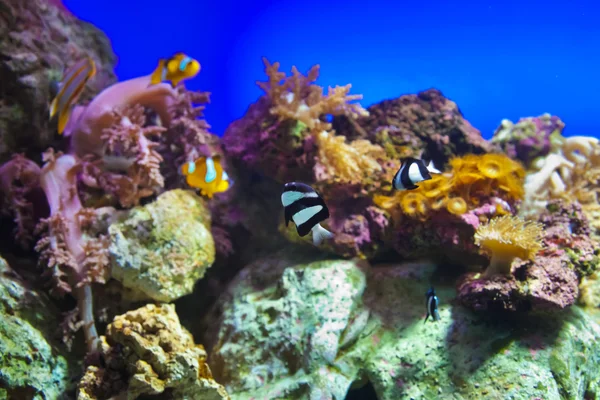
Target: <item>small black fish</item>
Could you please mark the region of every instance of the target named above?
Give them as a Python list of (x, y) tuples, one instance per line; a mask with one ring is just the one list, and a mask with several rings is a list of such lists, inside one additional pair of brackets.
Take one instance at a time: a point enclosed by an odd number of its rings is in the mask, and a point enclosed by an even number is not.
[(436, 296), (434, 288), (430, 287), (426, 294), (426, 303), (427, 315), (424, 322), (431, 316), (434, 321), (440, 320), (440, 316), (438, 311), (438, 307), (439, 301), (437, 296)]
[[(426, 166), (423, 160), (412, 158), (407, 158), (401, 161), (401, 166), (393, 178), (392, 185), (395, 190), (413, 190), (419, 187), (415, 184), (432, 178), (429, 172), (440, 172), (433, 167), (433, 162)], [(432, 171), (428, 170), (430, 166), (434, 170)]]
[(322, 227), (319, 223), (330, 217), (329, 211), (325, 203), (319, 194), (311, 186), (298, 182), (285, 183), (281, 199), (284, 209), (286, 228), (291, 220), (293, 221), (297, 229), (298, 235), (302, 237), (312, 231), (313, 242), (317, 247), (323, 240), (332, 238), (333, 234)]

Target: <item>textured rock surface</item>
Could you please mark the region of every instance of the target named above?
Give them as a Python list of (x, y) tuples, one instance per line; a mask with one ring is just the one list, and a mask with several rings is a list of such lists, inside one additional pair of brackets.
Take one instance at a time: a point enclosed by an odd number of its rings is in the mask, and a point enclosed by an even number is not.
[(512, 158), (520, 160), (528, 167), (535, 158), (548, 155), (553, 146), (553, 140), (560, 140), (561, 135), (565, 125), (557, 116), (552, 116), (549, 114), (545, 114), (538, 117), (532, 117), (522, 118), (514, 124), (510, 121), (505, 119), (496, 130), (492, 139), (492, 143), (496, 143)]
[(173, 305), (164, 304), (160, 305), (148, 305), (116, 317), (107, 329), (106, 336), (101, 337), (101, 352), (104, 359), (103, 367), (93, 365), (89, 366), (79, 386), (78, 399), (105, 399), (118, 394), (121, 398), (134, 399), (146, 395), (168, 396), (169, 399), (179, 400), (190, 399), (225, 400), (229, 398), (224, 388), (212, 379), (212, 375), (206, 363), (206, 353), (203, 347), (195, 344), (192, 335), (181, 326)]
[(581, 277), (590, 274), (600, 266), (600, 248), (590, 237), (590, 225), (579, 204), (558, 200), (553, 200), (548, 203), (546, 210), (540, 214), (538, 219), (544, 226), (543, 248), (532, 261), (515, 260), (512, 265), (512, 276), (495, 276), (490, 279), (482, 279), (479, 274), (467, 274), (458, 282), (459, 300), (467, 307), (480, 311), (491, 309), (500, 309), (514, 311), (527, 311), (531, 309), (562, 309), (575, 303), (579, 295), (579, 282)]
[[(219, 329), (218, 341), (211, 354), (210, 365), (234, 399), (344, 399), (348, 391), (370, 382), (379, 400), (416, 399), (535, 399), (594, 398), (599, 395), (600, 327), (585, 313), (576, 307), (561, 313), (543, 314), (520, 319), (477, 314), (452, 303), (456, 289), (437, 282), (433, 275), (434, 266), (429, 264), (408, 264), (361, 268), (348, 261), (310, 261), (311, 256), (285, 251), (266, 260), (258, 261), (243, 270), (224, 295), (209, 321)], [(425, 316), (425, 292), (433, 282), (440, 300), (441, 321), (422, 323)], [(326, 352), (313, 341), (329, 337), (331, 353)], [(320, 335), (325, 327), (342, 333), (328, 336)]]
[(96, 64), (97, 74), (89, 83), (81, 98), (83, 102), (116, 80), (113, 70), (116, 59), (108, 39), (102, 32), (90, 24), (79, 20), (61, 7), (44, 0), (2, 0), (0, 18), (0, 61), (0, 73), (2, 80), (0, 111), (0, 162), (5, 160), (14, 152), (25, 151), (35, 157), (45, 150), (55, 136), (57, 122), (48, 120), (48, 107), (54, 94), (52, 87), (61, 78), (63, 70), (81, 58), (87, 56), (92, 57)]
[(68, 388), (72, 377), (77, 368), (75, 363), (72, 364), (74, 370), (69, 370), (69, 359), (63, 346), (57, 341), (53, 340), (59, 322), (56, 317), (60, 314), (46, 298), (30, 288), (10, 269), (4, 260), (0, 259), (0, 399), (59, 399)]
[(493, 150), (494, 146), (483, 138), (480, 132), (469, 123), (463, 116), (456, 103), (444, 97), (440, 90), (430, 89), (416, 94), (404, 95), (396, 99), (386, 100), (368, 107), (369, 116), (360, 118), (354, 121), (344, 117), (335, 117), (333, 125), (337, 132), (351, 138), (364, 138), (381, 145), (389, 155), (397, 158), (408, 155), (419, 156), (420, 151), (425, 149), (438, 166), (448, 161), (451, 156), (469, 153), (481, 154)]
[(109, 229), (111, 244), (109, 249), (112, 263), (112, 276), (123, 284), (126, 288), (133, 289), (139, 297), (168, 302), (192, 292), (194, 283), (204, 275), (207, 269), (213, 264), (215, 256), (215, 248), (210, 229), (211, 223), (210, 214), (203, 200), (192, 191), (180, 190), (173, 190), (161, 194), (153, 203), (132, 209), (124, 221), (112, 224)]
[(211, 333), (206, 337), (217, 337), (217, 342), (212, 352), (210, 364), (217, 380), (225, 385), (233, 399), (316, 398), (332, 398), (343, 399), (359, 368), (357, 364), (352, 363), (341, 354), (343, 343), (352, 340), (348, 336), (354, 321), (365, 322), (368, 315), (360, 311), (360, 299), (365, 286), (364, 266), (352, 261), (325, 260), (290, 250), (284, 250), (272, 257), (255, 262), (244, 269), (233, 282), (230, 290), (223, 296), (212, 321), (207, 324), (218, 328), (218, 335)]

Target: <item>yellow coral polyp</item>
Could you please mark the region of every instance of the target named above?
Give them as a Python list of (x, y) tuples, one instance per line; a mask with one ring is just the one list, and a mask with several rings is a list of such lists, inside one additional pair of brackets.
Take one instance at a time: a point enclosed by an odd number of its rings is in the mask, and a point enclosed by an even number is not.
[(453, 197), (448, 200), (446, 204), (446, 207), (449, 212), (455, 215), (461, 215), (466, 213), (468, 208), (466, 202), (463, 198), (459, 197)]
[(519, 163), (502, 154), (492, 154), (478, 155), (471, 154), (461, 157), (454, 158), (449, 161), (450, 168), (445, 173), (433, 174), (431, 179), (419, 183), (419, 187), (411, 192), (402, 191), (398, 192), (392, 197), (379, 196), (375, 201), (382, 208), (396, 211), (400, 210), (405, 215), (413, 217), (427, 217), (427, 213), (440, 210), (445, 207), (448, 212), (457, 215), (461, 215), (487, 201), (493, 196), (497, 196), (501, 198), (517, 200), (523, 198), (524, 169)]
[[(484, 177), (492, 179), (496, 179), (500, 177), (505, 175), (506, 171), (506, 162), (502, 162), (502, 160), (497, 157), (485, 157), (477, 166), (479, 171)], [(488, 156), (493, 156), (492, 154)]]
[(490, 264), (482, 277), (489, 278), (494, 275), (501, 274), (510, 275), (512, 262), (516, 257), (524, 260), (533, 259), (537, 253), (542, 248), (541, 239), (543, 233), (543, 229), (542, 225), (536, 222), (527, 222), (520, 218), (509, 215), (505, 215), (491, 220), (488, 224), (479, 226), (474, 237), (476, 244), (491, 253), (491, 257)]
[(403, 196), (401, 200), (401, 206), (402, 210), (406, 215), (410, 216), (425, 215), (428, 208), (427, 204), (427, 200), (422, 194), (414, 192), (410, 192)]

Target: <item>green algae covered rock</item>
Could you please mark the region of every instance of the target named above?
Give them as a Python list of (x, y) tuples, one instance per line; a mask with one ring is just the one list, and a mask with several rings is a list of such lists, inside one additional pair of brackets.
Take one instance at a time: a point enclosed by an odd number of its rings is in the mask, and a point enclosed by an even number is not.
[(213, 325), (218, 327), (217, 341), (212, 353), (211, 366), (216, 380), (226, 387), (232, 399), (254, 399), (343, 398), (358, 372), (358, 364), (341, 361), (341, 343), (352, 341), (347, 336), (353, 323), (361, 314), (361, 297), (365, 287), (365, 267), (359, 261), (326, 260), (314, 255), (300, 254), (290, 250), (284, 250), (269, 258), (257, 261), (245, 268), (233, 282), (228, 292), (223, 296), (217, 309), (223, 309), (223, 313), (217, 312)]
[[(362, 347), (374, 353), (366, 359), (365, 373), (375, 389), (380, 400), (408, 398), (499, 399), (573, 399), (596, 398), (600, 376), (597, 372), (600, 362), (600, 326), (576, 306), (562, 313), (531, 315), (524, 318), (482, 317), (451, 303), (456, 294), (453, 288), (435, 286), (440, 302), (440, 321), (423, 323), (425, 298), (424, 294), (429, 284), (430, 268), (414, 265), (375, 269), (369, 280), (369, 289), (365, 296), (365, 304), (372, 310), (371, 315), (379, 326), (369, 337), (356, 344), (355, 352), (363, 354)], [(378, 343), (373, 352), (373, 340)]]
[(65, 348), (53, 339), (58, 325), (57, 317), (59, 313), (44, 296), (27, 287), (9, 267), (1, 257), (0, 259), (0, 399), (25, 399), (46, 400), (62, 398), (70, 383), (72, 372), (69, 368), (69, 361)]
[(150, 299), (163, 302), (169, 302), (192, 292), (195, 282), (204, 276), (207, 269), (213, 264), (215, 257), (215, 246), (211, 231), (211, 222), (210, 213), (203, 200), (192, 191), (180, 190), (172, 190), (162, 194), (152, 203), (132, 209), (124, 220), (111, 225), (109, 229), (111, 244), (109, 249), (112, 265), (112, 277), (119, 281), (127, 288), (132, 289), (135, 295), (142, 299)]
[[(344, 399), (348, 391), (370, 382), (378, 400), (417, 399), (476, 399), (547, 400), (600, 398), (600, 327), (589, 314), (576, 306), (561, 312), (531, 315), (525, 317), (476, 314), (452, 302), (456, 295), (454, 287), (436, 283), (435, 288), (440, 301), (441, 321), (424, 323), (426, 290), (432, 285), (434, 265), (419, 263), (370, 267), (351, 261), (324, 260), (311, 256), (285, 251), (268, 259), (255, 262), (243, 270), (217, 304), (213, 322), (218, 329), (217, 342), (212, 351), (210, 364), (217, 380), (226, 386), (232, 399)], [(326, 328), (330, 330), (326, 336), (320, 333)]]

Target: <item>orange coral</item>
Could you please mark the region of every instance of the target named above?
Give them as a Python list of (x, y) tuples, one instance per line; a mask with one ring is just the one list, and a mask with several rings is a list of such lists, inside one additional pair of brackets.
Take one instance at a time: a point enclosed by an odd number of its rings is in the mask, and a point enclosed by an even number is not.
[[(519, 163), (502, 154), (494, 154), (476, 155), (470, 154), (465, 156), (451, 159), (449, 163), (450, 169), (448, 173), (434, 175), (431, 180), (424, 181), (419, 184), (419, 188), (413, 191), (398, 191), (392, 196), (376, 195), (373, 202), (396, 215), (400, 214), (423, 219), (427, 218), (430, 210), (438, 210), (445, 207), (451, 214), (460, 215), (479, 205), (483, 198), (497, 196), (506, 199), (516, 200), (523, 198), (524, 169)], [(415, 195), (423, 204), (415, 207)]]

